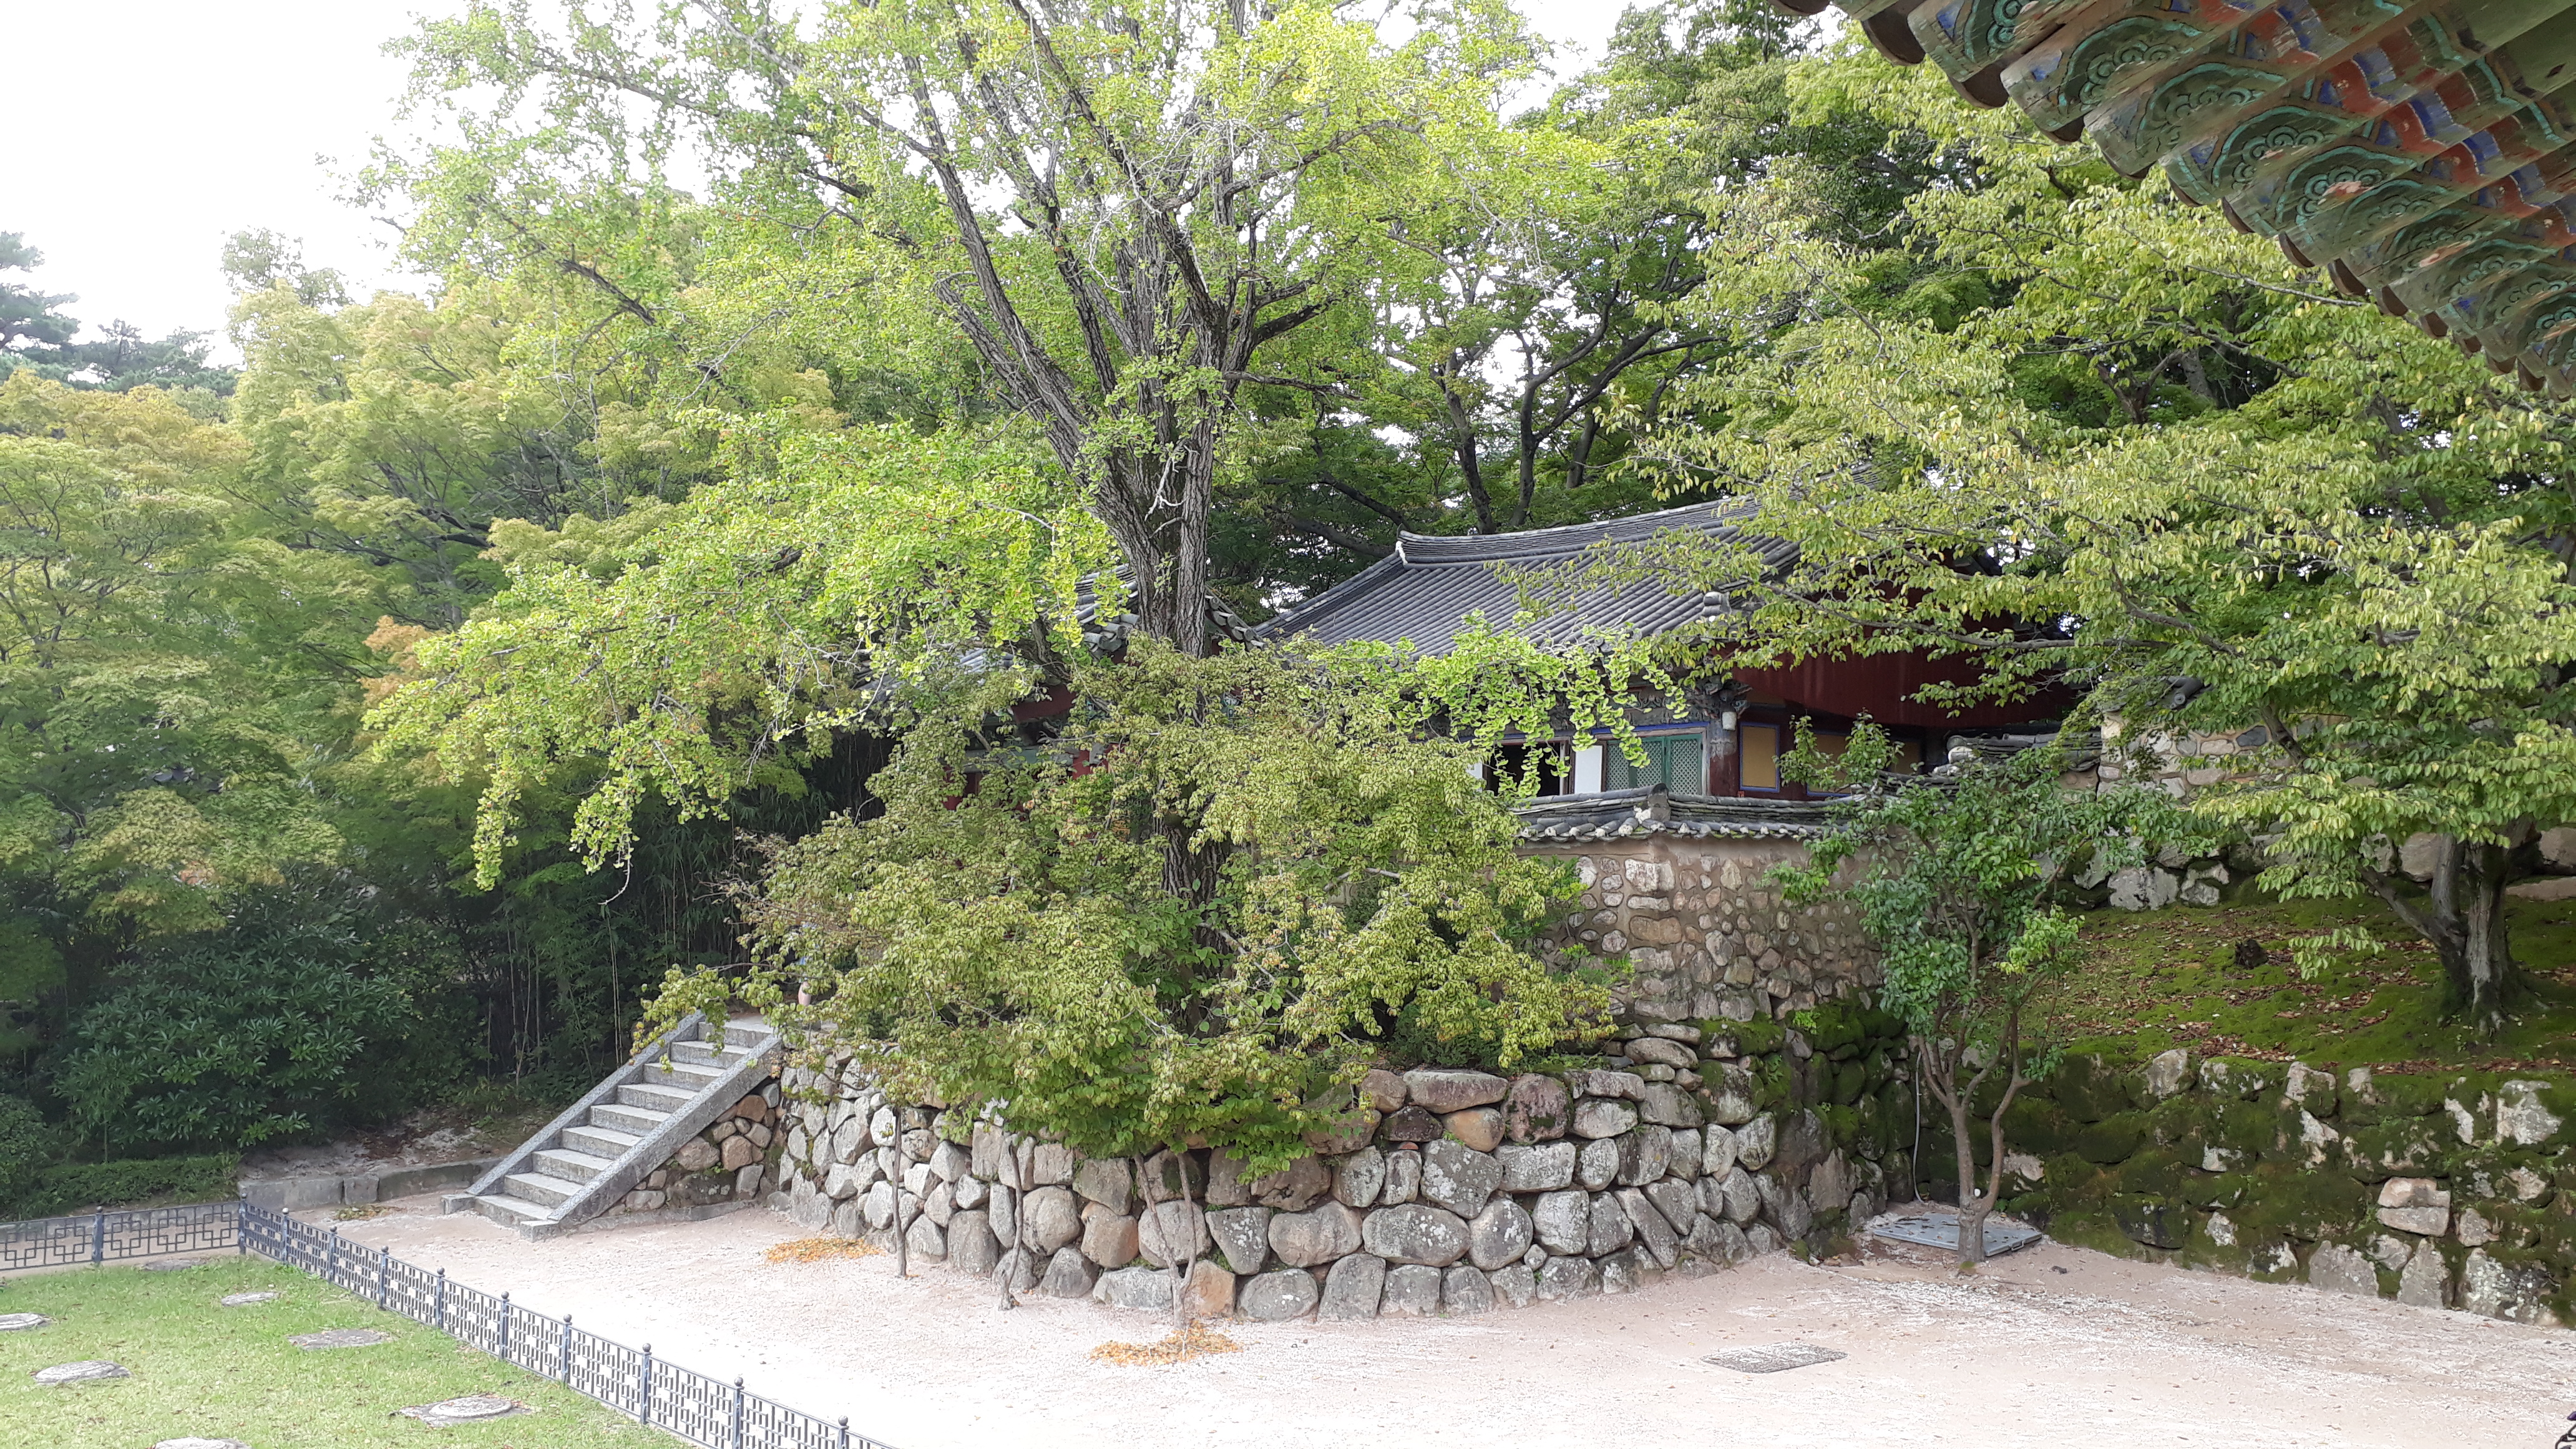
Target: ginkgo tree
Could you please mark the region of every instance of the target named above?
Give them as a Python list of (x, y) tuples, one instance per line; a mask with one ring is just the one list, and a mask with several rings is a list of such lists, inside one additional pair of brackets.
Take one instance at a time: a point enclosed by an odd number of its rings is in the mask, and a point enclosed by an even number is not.
[[(1955, 151), (1968, 177), (1909, 202), (1907, 249), (1865, 253), (1825, 232), (1797, 167), (1710, 200), (1719, 261), (1692, 304), (1698, 324), (1762, 337), (1756, 362), (1694, 385), (1698, 420), (1655, 441), (1671, 480), (1741, 490), (1760, 510), (1751, 528), (1798, 544), (1798, 564), (1775, 576), (1724, 550), (1665, 548), (1656, 564), (1744, 595), (1747, 609), (1712, 625), (1704, 641), (1740, 663), (1918, 648), (1978, 659), (1986, 690), (2015, 694), (2055, 679), (2082, 694), (2076, 721), (2102, 725), (2112, 768), (2165, 766), (2223, 740), (2224, 758), (2188, 759), (2202, 821), (2244, 831), (2269, 853), (2263, 884), (2291, 897), (2375, 893), (2435, 947), (2459, 1013), (2491, 1032), (2523, 990), (2500, 913), (2515, 854), (2539, 828), (2576, 817), (2575, 503), (2565, 454), (2576, 413), (2331, 287), (2153, 181), (2125, 182), (2086, 151), (2033, 134), (2014, 109), (1977, 113), (1927, 79), (1849, 47), (1795, 78), (1809, 106), (1867, 106)], [(2421, 833), (2437, 838), (2429, 891), (2397, 871), (2393, 845)]]

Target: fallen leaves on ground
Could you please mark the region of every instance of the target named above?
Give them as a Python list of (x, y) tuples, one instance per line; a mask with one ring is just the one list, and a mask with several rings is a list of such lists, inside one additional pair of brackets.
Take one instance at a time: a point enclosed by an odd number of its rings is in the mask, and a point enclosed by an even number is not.
[(1187, 1326), (1168, 1335), (1158, 1344), (1111, 1342), (1096, 1346), (1089, 1355), (1094, 1361), (1120, 1366), (1154, 1366), (1175, 1364), (1206, 1356), (1242, 1352), (1242, 1346), (1224, 1334), (1193, 1319)]
[(776, 1244), (765, 1251), (766, 1260), (773, 1263), (810, 1263), (835, 1258), (865, 1258), (880, 1255), (884, 1250), (861, 1239), (824, 1236), (799, 1239)]
[(369, 1219), (387, 1214), (393, 1210), (389, 1206), (377, 1203), (343, 1206), (333, 1213), (334, 1220), (345, 1221)]

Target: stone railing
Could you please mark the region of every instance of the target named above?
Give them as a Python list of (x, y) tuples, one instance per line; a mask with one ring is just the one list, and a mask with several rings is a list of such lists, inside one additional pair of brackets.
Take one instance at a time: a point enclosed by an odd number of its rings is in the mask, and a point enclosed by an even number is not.
[(1346, 1133), (1281, 1171), (1249, 1179), (1223, 1151), (1163, 1151), (1141, 1158), (1088, 1158), (957, 1109), (890, 1101), (845, 1060), (788, 1069), (783, 1193), (771, 1199), (805, 1227), (895, 1245), (898, 1223), (911, 1261), (1008, 1279), (1013, 1288), (1143, 1309), (1171, 1308), (1175, 1257), (1196, 1263), (1179, 1286), (1191, 1313), (1261, 1319), (1467, 1313), (1646, 1287), (1668, 1272), (1696, 1275), (1784, 1246), (1816, 1253), (1886, 1202), (1888, 1182), (1908, 1182), (1911, 1116), (1900, 1117), (1888, 1038), (1846, 1011), (1809, 1034), (1770, 1023), (1633, 1026), (1604, 1067), (1552, 1075), (1443, 1070), (1369, 1073)]

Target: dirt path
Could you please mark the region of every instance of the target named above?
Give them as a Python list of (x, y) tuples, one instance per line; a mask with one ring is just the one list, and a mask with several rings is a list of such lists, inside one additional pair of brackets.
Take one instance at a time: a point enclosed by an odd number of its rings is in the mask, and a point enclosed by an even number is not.
[[(2136, 1264), (2048, 1243), (1964, 1279), (1910, 1248), (1846, 1268), (1811, 1267), (1779, 1255), (1696, 1282), (1673, 1280), (1643, 1294), (1445, 1321), (1226, 1326), (1247, 1351), (1166, 1368), (1109, 1368), (1086, 1357), (1099, 1342), (1159, 1338), (1166, 1325), (1147, 1316), (1039, 1298), (1004, 1314), (989, 1283), (934, 1271), (899, 1281), (890, 1258), (772, 1266), (761, 1250), (799, 1234), (783, 1217), (758, 1210), (690, 1225), (604, 1228), (533, 1246), (478, 1216), (436, 1217), (434, 1200), (413, 1200), (384, 1217), (341, 1225), (350, 1237), (580, 1324), (827, 1417), (902, 1449), (1150, 1449), (1314, 1443), (1420, 1446), (1981, 1446), (2160, 1445), (2548, 1449), (2576, 1403), (2576, 1334)], [(1717, 1348), (1789, 1340), (1845, 1350), (1846, 1360), (1762, 1377), (1702, 1364)]]

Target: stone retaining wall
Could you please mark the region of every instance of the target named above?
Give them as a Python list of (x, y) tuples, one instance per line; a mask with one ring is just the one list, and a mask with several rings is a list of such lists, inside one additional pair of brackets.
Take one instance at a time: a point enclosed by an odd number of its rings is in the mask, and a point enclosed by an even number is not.
[(1670, 1271), (1694, 1276), (1781, 1247), (1818, 1254), (1886, 1201), (1886, 1183), (1910, 1180), (1892, 1100), (1888, 1022), (1845, 1011), (1804, 1032), (1770, 1023), (1633, 1026), (1604, 1067), (1553, 1075), (1428, 1070), (1371, 1072), (1345, 1135), (1282, 1171), (1248, 1180), (1224, 1152), (1160, 1152), (1145, 1158), (1090, 1159), (956, 1109), (891, 1102), (845, 1060), (789, 1070), (782, 1191), (770, 1200), (804, 1227), (893, 1245), (900, 1211), (910, 1260), (1008, 1279), (1014, 1288), (1144, 1309), (1172, 1307), (1174, 1256), (1198, 1259), (1181, 1290), (1192, 1314), (1269, 1320), (1467, 1313), (1646, 1287)]
[[(2533, 1072), (2412, 1075), (2224, 1058), (2202, 1060), (2179, 1048), (2137, 1065), (2079, 1055), (2016, 1104), (2007, 1121), (2006, 1210), (2027, 1215), (2061, 1239), (2134, 1257), (2472, 1312), (2525, 1323), (2576, 1323), (2576, 1082), (2564, 1074)], [(1926, 1135), (1927, 1179), (1955, 1181)]]
[(1804, 846), (1788, 841), (1655, 835), (1574, 846), (1524, 846), (1524, 854), (1572, 861), (1584, 888), (1578, 904), (1551, 935), (1558, 946), (1578, 943), (1604, 955), (1626, 954), (1634, 970), (1622, 1006), (1640, 1021), (1767, 1020), (1873, 991), (1881, 978), (1852, 904), (1836, 902), (1800, 909), (1786, 908), (1766, 875), (1775, 864), (1805, 858)]
[(774, 1078), (692, 1139), (606, 1211), (609, 1215), (696, 1209), (734, 1203), (758, 1203), (775, 1183), (774, 1168), (784, 1146), (779, 1130), (782, 1089)]

